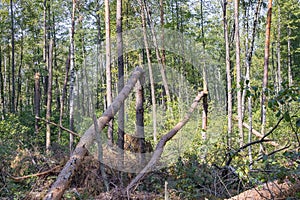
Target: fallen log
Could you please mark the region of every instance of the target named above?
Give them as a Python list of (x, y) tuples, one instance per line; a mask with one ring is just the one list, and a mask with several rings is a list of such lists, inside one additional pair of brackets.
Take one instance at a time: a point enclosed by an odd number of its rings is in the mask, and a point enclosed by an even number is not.
[[(55, 181), (52, 185), (47, 194), (44, 198), (44, 200), (56, 200), (61, 199), (63, 195), (65, 190), (69, 187), (71, 180), (83, 159), (88, 152), (87, 148), (91, 145), (96, 138), (95, 130), (93, 124), (83, 135), (81, 138), (68, 162), (67, 162)], [(134, 87), (136, 83), (143, 74), (143, 68), (137, 67), (132, 74), (127, 83), (119, 94), (112, 103), (102, 115), (98, 120), (99, 131), (102, 131), (106, 125), (114, 116), (118, 111)]]
[(173, 138), (176, 134), (189, 120), (193, 112), (202, 98), (204, 96), (208, 93), (203, 91), (198, 93), (198, 94), (194, 100), (188, 112), (183, 119), (183, 120), (176, 124), (172, 130), (171, 130), (166, 134), (162, 136), (162, 137), (158, 143), (152, 156), (150, 160), (147, 164), (140, 172), (129, 184), (126, 189), (127, 194), (129, 194), (129, 192), (133, 186), (139, 182), (145, 175), (145, 174), (151, 170), (160, 158), (163, 152), (165, 146), (167, 142)]
[(253, 200), (270, 199), (286, 199), (289, 197), (295, 197), (296, 195), (300, 190), (300, 181), (298, 180), (294, 183), (293, 183), (287, 179), (279, 183), (278, 179), (277, 181), (269, 182), (243, 192), (239, 194), (228, 199), (226, 200), (236, 200), (249, 199)]

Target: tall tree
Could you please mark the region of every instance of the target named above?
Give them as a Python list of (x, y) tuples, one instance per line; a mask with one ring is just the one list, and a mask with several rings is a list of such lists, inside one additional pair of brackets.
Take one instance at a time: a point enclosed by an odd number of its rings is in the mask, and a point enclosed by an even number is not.
[(1, 106), (1, 119), (4, 119), (5, 113), (5, 106), (4, 91), (4, 80), (2, 70), (2, 48), (0, 45), (0, 88), (1, 104), (0, 102)]
[[(122, 29), (122, 0), (117, 0), (117, 4), (116, 21), (117, 41), (118, 62), (118, 93), (120, 93), (124, 86), (124, 68), (123, 49)], [(124, 149), (124, 104), (122, 104), (119, 111), (118, 116), (118, 146), (120, 149)]]
[[(106, 37), (105, 35), (106, 43), (106, 88), (107, 108), (111, 105), (112, 101), (112, 85), (111, 66), (111, 47), (110, 28), (110, 5), (109, 0), (105, 0), (105, 31)], [(113, 120), (114, 119), (110, 120), (108, 128), (108, 144), (111, 146), (113, 143)]]
[[(204, 61), (203, 70), (203, 90), (205, 94), (202, 101), (203, 102), (202, 121), (202, 139), (205, 140), (206, 140), (207, 136), (206, 132), (207, 132), (208, 108), (208, 100), (207, 96), (208, 90), (206, 70), (206, 64)], [(204, 21), (203, 6), (204, 0), (202, 0), (200, 1), (201, 19), (201, 31), (202, 43), (203, 51), (205, 54), (205, 44), (204, 25)]]
[[(53, 76), (52, 67), (52, 60), (53, 44), (53, 40), (50, 40), (49, 45), (49, 57), (47, 63), (48, 67), (48, 84), (47, 99), (46, 116), (46, 118), (47, 122), (51, 121), (51, 114), (52, 96), (52, 80)], [(48, 152), (50, 151), (51, 141), (51, 134), (50, 123), (48, 123), (47, 124), (46, 127), (46, 151)]]
[(270, 41), (271, 24), (272, 10), (272, 0), (268, 0), (268, 8), (266, 26), (265, 40), (264, 59), (263, 77), (262, 88), (261, 110), (261, 133), (264, 134), (265, 134), (266, 119), (266, 105), (267, 101), (266, 100), (266, 96), (268, 81), (268, 69), (269, 61)]
[(239, 0), (235, 0), (234, 3), (234, 7), (235, 35), (236, 55), (236, 75), (237, 95), (237, 106), (238, 118), (239, 138), (239, 143), (240, 147), (243, 146), (244, 140), (243, 128), (242, 105), (242, 100), (241, 75), (240, 56), (240, 45), (239, 26)]
[[(72, 13), (71, 22), (70, 41), (70, 70), (71, 74), (70, 81), (69, 103), (69, 128), (72, 132), (74, 129), (74, 94), (75, 74), (75, 46), (74, 42), (75, 26), (75, 20), (76, 2), (77, 4), (76, 0), (72, 0)], [(74, 137), (73, 134), (70, 134), (69, 137), (69, 147), (71, 153), (73, 150)]]
[(278, 14), (277, 33), (277, 73), (277, 92), (281, 90), (281, 85), (282, 81), (281, 74), (281, 43), (281, 11), (280, 0), (278, 0)]
[(11, 101), (11, 112), (14, 113), (15, 113), (15, 38), (14, 33), (15, 35), (14, 18), (13, 2), (14, 1), (10, 0), (10, 7), (11, 25), (11, 53), (12, 51), (11, 58), (11, 66), (12, 80), (12, 84)]
[(228, 4), (227, 0), (223, 0), (223, 21), (224, 37), (225, 41), (226, 61), (226, 67), (227, 87), (227, 118), (228, 126), (227, 135), (228, 138), (227, 141), (229, 149), (231, 146), (232, 124), (232, 86), (231, 75), (230, 56), (230, 48), (228, 30), (227, 10), (227, 4)]

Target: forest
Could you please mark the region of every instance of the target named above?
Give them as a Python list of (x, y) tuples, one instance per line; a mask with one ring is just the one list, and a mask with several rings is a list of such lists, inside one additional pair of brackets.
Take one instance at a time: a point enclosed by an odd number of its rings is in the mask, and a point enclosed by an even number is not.
[(209, 199), (213, 200), (230, 199), (300, 199), (300, 0), (103, 0), (1, 0), (0, 8), (0, 199), (143, 199)]

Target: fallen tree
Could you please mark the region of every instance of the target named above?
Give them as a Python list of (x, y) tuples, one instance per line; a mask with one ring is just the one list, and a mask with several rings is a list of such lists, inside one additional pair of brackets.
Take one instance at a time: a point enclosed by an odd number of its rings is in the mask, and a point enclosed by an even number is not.
[[(58, 176), (56, 180), (52, 185), (47, 194), (44, 198), (46, 200), (52, 200), (61, 199), (62, 195), (63, 195), (65, 190), (69, 187), (71, 180), (83, 159), (88, 152), (87, 148), (92, 144), (96, 137), (94, 126), (91, 126), (83, 135), (80, 140), (75, 149), (72, 155)], [(132, 74), (127, 83), (119, 94), (112, 103), (97, 121), (98, 123), (99, 131), (102, 131), (109, 121), (113, 118), (120, 108), (120, 107), (128, 96), (134, 87), (136, 83), (141, 77), (144, 73), (142, 68), (137, 67)]]
[(298, 179), (293, 183), (289, 180), (287, 179), (280, 182), (278, 180), (271, 182), (266, 183), (249, 190), (243, 192), (235, 196), (228, 199), (229, 200), (250, 199), (254, 200), (267, 199), (286, 199), (289, 197), (295, 197), (297, 192), (298, 194), (300, 190), (300, 182)]
[(148, 172), (152, 169), (160, 158), (163, 152), (165, 146), (167, 142), (173, 138), (176, 134), (189, 120), (193, 112), (202, 98), (204, 96), (208, 93), (203, 91), (198, 93), (198, 94), (194, 100), (188, 112), (183, 119), (183, 120), (176, 124), (175, 127), (166, 134), (162, 136), (162, 137), (158, 143), (152, 156), (150, 160), (147, 164), (141, 171), (129, 184), (126, 189), (127, 195), (133, 186), (134, 187), (146, 174)]

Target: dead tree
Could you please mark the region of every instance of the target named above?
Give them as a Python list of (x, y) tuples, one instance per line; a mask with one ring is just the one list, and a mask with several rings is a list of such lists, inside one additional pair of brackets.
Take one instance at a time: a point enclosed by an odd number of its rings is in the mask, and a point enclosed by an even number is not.
[[(47, 200), (53, 200), (60, 199), (70, 184), (71, 180), (83, 159), (88, 152), (88, 147), (92, 144), (96, 137), (94, 126), (91, 126), (84, 134), (81, 138), (74, 151), (72, 155), (58, 176), (56, 181), (52, 185), (44, 199)], [(137, 67), (131, 76), (127, 83), (123, 89), (107, 109), (98, 120), (98, 125), (99, 131), (102, 131), (103, 129), (119, 110), (121, 106), (130, 93), (134, 87), (136, 83), (143, 74), (143, 68)]]
[(189, 120), (193, 112), (197, 106), (200, 100), (208, 93), (203, 91), (198, 93), (198, 94), (194, 100), (188, 112), (183, 119), (183, 120), (176, 124), (173, 129), (168, 132), (167, 134), (163, 135), (161, 139), (158, 143), (154, 152), (149, 162), (148, 163), (140, 172), (130, 183), (127, 187), (126, 190), (128, 194), (129, 192), (133, 186), (139, 182), (145, 175), (148, 172), (152, 169), (160, 158), (163, 152), (165, 146), (167, 142), (173, 138), (177, 133)]

